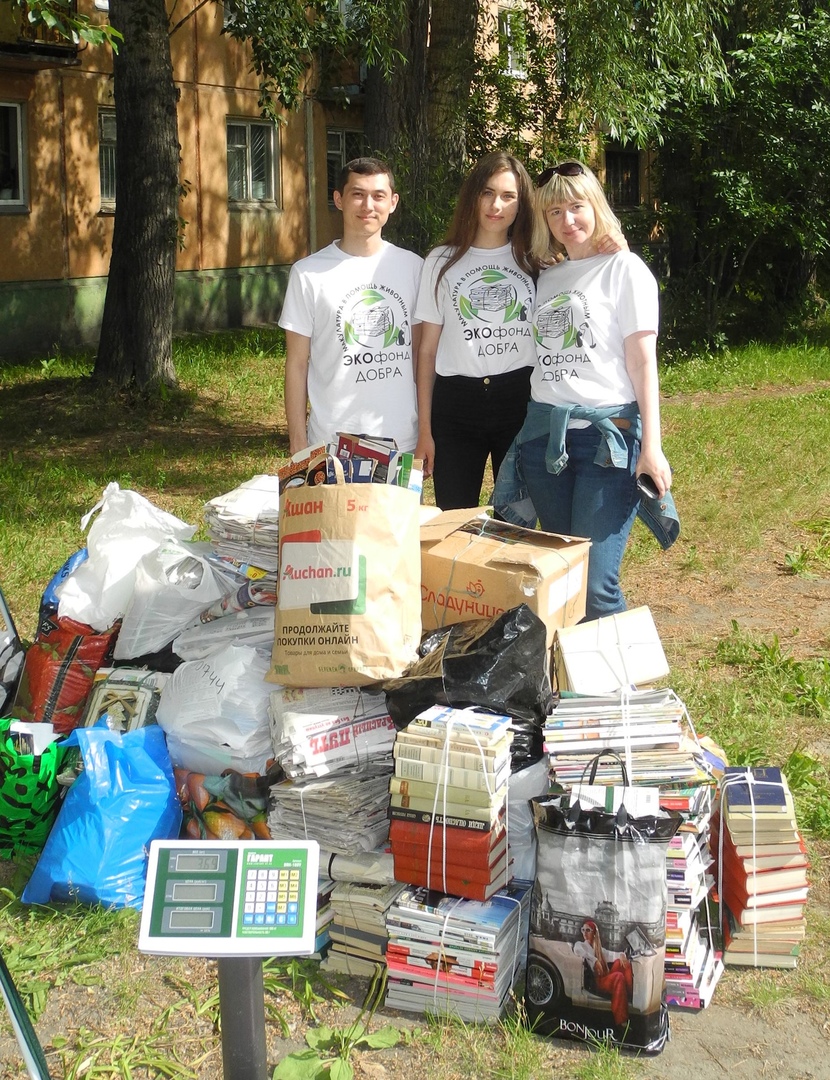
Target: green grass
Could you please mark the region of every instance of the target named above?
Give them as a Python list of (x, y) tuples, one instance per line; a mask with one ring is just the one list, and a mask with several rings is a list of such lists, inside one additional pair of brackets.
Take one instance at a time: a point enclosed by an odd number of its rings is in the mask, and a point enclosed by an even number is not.
[[(21, 632), (34, 635), (40, 594), (55, 570), (85, 541), (79, 522), (111, 481), (136, 489), (162, 508), (200, 526), (203, 503), (257, 473), (270, 472), (288, 453), (283, 407), (283, 341), (280, 332), (250, 331), (189, 338), (175, 345), (180, 388), (151, 403), (124, 394), (103, 398), (88, 384), (92, 358), (55, 355), (29, 364), (0, 366), (0, 581)], [(712, 356), (672, 356), (662, 371), (665, 437), (684, 533), (670, 555), (679, 577), (726, 596), (744, 594), (746, 558), (770, 558), (770, 536), (776, 536), (777, 566), (788, 579), (827, 578), (830, 561), (830, 461), (830, 352), (822, 339), (776, 348), (754, 345)], [(151, 1032), (141, 1046), (121, 1031), (98, 1031), (90, 1024), (53, 1049), (64, 1076), (193, 1076), (217, 1054), (218, 1003), (210, 972), (196, 977), (185, 965), (135, 966), (136, 913), (23, 908), (15, 899), (25, 879), (24, 867), (0, 906), (2, 951), (34, 1017), (42, 1016), (52, 992), (71, 986), (80, 994), (104, 994), (128, 1031), (138, 1009), (150, 1010)], [(830, 840), (830, 669), (826, 649), (798, 649), (798, 611), (792, 611), (792, 625), (760, 637), (735, 622), (721, 635), (690, 627), (680, 643), (668, 644), (673, 686), (687, 704), (698, 730), (722, 744), (734, 762), (782, 764), (793, 786), (800, 823), (815, 844)], [(422, 1080), (483, 1076), (528, 1080), (555, 1074), (565, 1080), (624, 1080), (639, 1075), (639, 1065), (602, 1048), (589, 1056), (538, 1040), (519, 1020), (488, 1028), (434, 1023), (411, 1047)], [(735, 999), (758, 1009), (777, 1009), (782, 999), (825, 1010), (830, 997), (827, 917), (809, 909), (810, 945), (798, 970), (774, 978), (753, 971), (729, 977)], [(343, 993), (322, 983), (304, 962), (291, 962), (266, 970), (270, 1022), (286, 1034), (292, 1007), (312, 1025)], [(639, 528), (626, 556), (626, 573), (635, 578), (660, 571), (653, 541)]]

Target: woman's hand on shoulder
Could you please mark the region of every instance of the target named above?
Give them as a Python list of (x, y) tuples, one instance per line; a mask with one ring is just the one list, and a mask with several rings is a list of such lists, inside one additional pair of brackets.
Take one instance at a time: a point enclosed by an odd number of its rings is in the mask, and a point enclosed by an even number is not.
[(597, 250), (599, 254), (608, 255), (614, 254), (623, 251), (630, 251), (629, 246), (623, 233), (618, 231), (607, 234), (600, 239), (597, 244)]

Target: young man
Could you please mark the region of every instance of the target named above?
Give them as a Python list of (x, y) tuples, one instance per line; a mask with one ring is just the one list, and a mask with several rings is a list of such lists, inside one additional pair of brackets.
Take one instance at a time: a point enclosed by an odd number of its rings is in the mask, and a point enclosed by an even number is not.
[(349, 162), (342, 171), (333, 199), (343, 218), (343, 238), (293, 265), (279, 324), (286, 332), (285, 404), (291, 454), (316, 443), (331, 441), (338, 430), (394, 438), (401, 450), (413, 451), (417, 441), (417, 415), (414, 367), (419, 327), (411, 325), (423, 259), (382, 240), (381, 232), (398, 201), (391, 169), (375, 158), (359, 158)]

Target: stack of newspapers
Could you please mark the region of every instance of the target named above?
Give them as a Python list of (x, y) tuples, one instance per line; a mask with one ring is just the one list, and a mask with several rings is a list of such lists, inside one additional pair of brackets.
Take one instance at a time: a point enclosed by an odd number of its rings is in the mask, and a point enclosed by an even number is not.
[(367, 765), (341, 771), (335, 776), (302, 780), (286, 780), (271, 787), (268, 826), (272, 839), (300, 839), (315, 840), (327, 851), (352, 856), (364, 851), (373, 851), (388, 838), (388, 788), (390, 768), (387, 764)]
[(256, 475), (232, 491), (211, 500), (204, 507), (203, 516), (212, 546), (219, 557), (252, 583), (253, 593), (276, 592), (276, 572), (278, 568), (279, 477), (268, 475)]
[(386, 919), (389, 942), (386, 951), (388, 974), (386, 1005), (403, 1010), (452, 1016), (475, 1022), (500, 1018), (524, 961), (527, 919), (532, 883), (516, 879), (484, 903), (450, 896), (422, 887), (406, 887), (390, 906)]
[(274, 755), (288, 777), (294, 779), (329, 776), (370, 763), (385, 763), (391, 773), (396, 730), (388, 712), (384, 694), (351, 687), (292, 689), (280, 687), (270, 693), (269, 712)]

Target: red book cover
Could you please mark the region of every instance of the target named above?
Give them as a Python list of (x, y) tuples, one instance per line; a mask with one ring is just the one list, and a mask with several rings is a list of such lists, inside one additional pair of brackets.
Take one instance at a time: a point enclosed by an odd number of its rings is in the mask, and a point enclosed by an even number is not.
[(431, 843), (434, 851), (441, 852), (445, 845), (448, 852), (455, 851), (491, 850), (506, 833), (503, 822), (491, 829), (477, 832), (468, 829), (436, 824), (431, 826), (429, 822), (414, 821), (392, 818), (390, 822), (389, 842), (394, 849), (397, 842), (412, 842), (423, 845)]
[(396, 863), (395, 876), (397, 880), (413, 886), (421, 886), (466, 899), (482, 901), (487, 900), (507, 884), (504, 873), (498, 875), (497, 880), (486, 883), (472, 881), (458, 874), (452, 874), (448, 868), (445, 880), (440, 866), (434, 867), (428, 880), (425, 865), (418, 870), (414, 869), (406, 871), (406, 877), (400, 877)]
[[(505, 836), (490, 850), (476, 849), (462, 850), (446, 847), (446, 859), (448, 866), (481, 869), (492, 869), (503, 857), (507, 846)], [(433, 843), (431, 849), (427, 844), (411, 843), (397, 840), (389, 845), (394, 855), (409, 861), (416, 860), (425, 864), (431, 851), (432, 862), (439, 865), (443, 863), (445, 850), (442, 844)]]
[[(447, 879), (462, 882), (488, 884), (498, 878), (503, 881), (506, 862), (506, 851), (494, 865), (468, 866), (461, 866), (447, 859), (446, 868)], [(427, 858), (409, 858), (400, 855), (393, 849), (395, 878), (400, 882), (413, 883), (410, 875), (415, 874), (424, 878), (427, 871)], [(430, 873), (433, 878), (442, 879), (444, 871), (443, 859), (433, 856), (430, 865)]]

